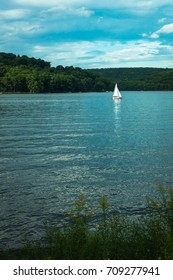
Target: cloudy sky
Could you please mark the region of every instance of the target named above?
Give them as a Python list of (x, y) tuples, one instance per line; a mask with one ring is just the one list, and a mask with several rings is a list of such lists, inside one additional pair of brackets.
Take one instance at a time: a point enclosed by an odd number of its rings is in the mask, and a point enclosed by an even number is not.
[(0, 2), (0, 52), (8, 52), (31, 57), (41, 58), (50, 62), (52, 66), (62, 65), (64, 66), (71, 65), (86, 68), (129, 67), (173, 67), (173, 0), (66, 0), (8, 0)]

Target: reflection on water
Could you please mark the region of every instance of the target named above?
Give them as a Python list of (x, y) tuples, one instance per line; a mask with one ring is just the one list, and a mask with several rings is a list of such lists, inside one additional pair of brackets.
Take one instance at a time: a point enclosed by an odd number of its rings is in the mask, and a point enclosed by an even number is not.
[(120, 124), (121, 112), (121, 102), (123, 101), (116, 99), (118, 100), (114, 99), (116, 100), (113, 100), (114, 108), (114, 117), (116, 122), (116, 126), (118, 126)]
[[(116, 99), (114, 101), (113, 99), (113, 104), (114, 120), (114, 129), (116, 136), (115, 141), (115, 145), (119, 145), (119, 141), (121, 136), (122, 131), (121, 122), (122, 124), (121, 120), (122, 116), (121, 107), (122, 104), (120, 103), (123, 101)], [(120, 146), (121, 148), (121, 145)]]
[(0, 95), (1, 112), (0, 129), (0, 144), (1, 148), (0, 159), (0, 203), (1, 207), (0, 216), (0, 246), (7, 244), (17, 246), (26, 235), (34, 239), (43, 232), (43, 223), (48, 219), (61, 217), (65, 210), (69, 209), (81, 191), (83, 192), (90, 206), (96, 207), (102, 194), (106, 194), (111, 205), (115, 205), (125, 212), (131, 214), (141, 213), (146, 205), (145, 195), (155, 195), (156, 183), (160, 182), (167, 186), (172, 185), (173, 181), (173, 97), (173, 93), (142, 92), (123, 92), (124, 100), (112, 100), (112, 94), (106, 93), (71, 94)]
[(121, 103), (123, 101), (116, 99), (113, 100), (114, 105), (114, 109), (115, 117), (116, 120), (120, 118)]

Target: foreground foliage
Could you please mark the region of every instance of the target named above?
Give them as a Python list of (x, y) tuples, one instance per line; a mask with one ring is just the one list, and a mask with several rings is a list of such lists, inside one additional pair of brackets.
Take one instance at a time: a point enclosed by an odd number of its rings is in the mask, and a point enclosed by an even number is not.
[(128, 218), (116, 211), (113, 215), (109, 213), (109, 206), (105, 196), (102, 197), (99, 207), (101, 216), (97, 221), (92, 220), (95, 209), (91, 210), (87, 205), (82, 193), (74, 204), (74, 209), (65, 214), (65, 218), (61, 225), (56, 226), (48, 230), (46, 234), (45, 240), (32, 244), (28, 244), (21, 250), (1, 252), (0, 257), (6, 259), (94, 259), (168, 259), (173, 259), (173, 189), (165, 190), (162, 186), (158, 186), (158, 195), (156, 199), (152, 199), (148, 198), (148, 211), (146, 215), (134, 219)]

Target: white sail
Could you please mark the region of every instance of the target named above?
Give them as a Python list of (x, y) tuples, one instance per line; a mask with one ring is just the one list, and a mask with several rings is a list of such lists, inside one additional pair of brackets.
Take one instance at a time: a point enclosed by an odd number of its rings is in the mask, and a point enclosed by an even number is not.
[(122, 99), (122, 96), (118, 88), (117, 84), (115, 84), (115, 86), (113, 94), (113, 99)]

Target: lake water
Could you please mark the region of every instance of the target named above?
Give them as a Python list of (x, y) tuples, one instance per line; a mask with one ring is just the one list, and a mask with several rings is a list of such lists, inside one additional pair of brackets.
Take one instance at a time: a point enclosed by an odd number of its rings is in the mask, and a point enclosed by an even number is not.
[(103, 194), (107, 195), (110, 204), (116, 206), (122, 211), (131, 215), (142, 213), (146, 206), (146, 195), (154, 196), (157, 183), (161, 183), (166, 187), (173, 186), (173, 92), (122, 92), (123, 100), (117, 102), (112, 100), (112, 93), (104, 93), (66, 94), (0, 95), (0, 213), (0, 247), (8, 245), (16, 247), (26, 238), (36, 238), (42, 234), (45, 220), (60, 217), (68, 209), (78, 197), (79, 193), (83, 191), (89, 206), (97, 206), (100, 199)]

